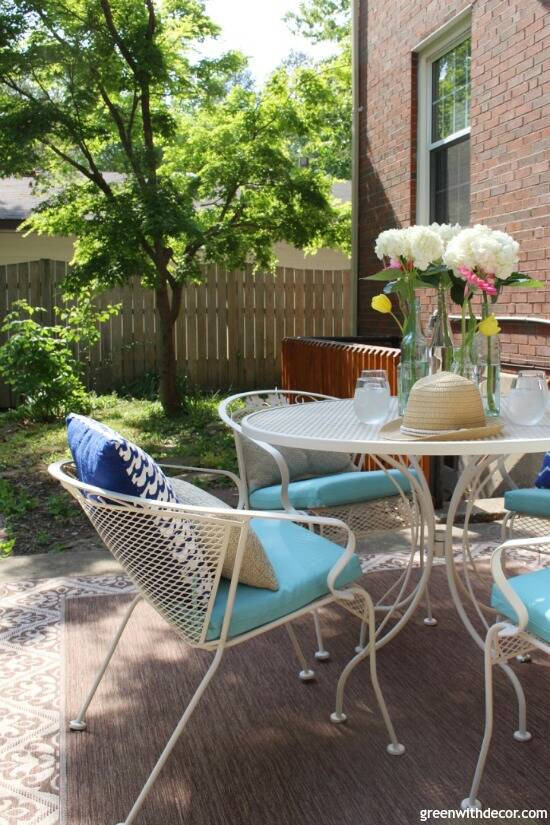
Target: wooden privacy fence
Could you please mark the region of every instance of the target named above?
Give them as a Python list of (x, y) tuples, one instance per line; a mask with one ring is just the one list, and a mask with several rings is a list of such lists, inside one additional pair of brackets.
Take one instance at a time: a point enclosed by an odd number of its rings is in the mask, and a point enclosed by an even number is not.
[[(280, 384), (281, 366), (281, 341), (287, 336), (344, 336), (350, 333), (350, 271), (343, 271), (278, 268), (275, 275), (264, 273), (253, 275), (250, 267), (245, 271), (228, 271), (216, 266), (205, 267), (204, 282), (184, 287), (181, 313), (176, 326), (177, 372), (186, 375), (190, 385), (202, 389), (256, 388)], [(109, 390), (131, 382), (157, 369), (157, 323), (154, 292), (141, 288), (137, 279), (127, 285), (101, 294), (98, 302), (100, 306), (122, 303), (121, 313), (102, 325), (100, 340), (91, 352), (87, 369), (90, 385), (99, 391)], [(63, 262), (41, 260), (0, 267), (0, 318), (4, 317), (14, 301), (23, 297), (33, 305), (46, 308), (44, 323), (55, 321), (54, 307), (61, 303), (60, 286), (68, 266)], [(0, 407), (14, 403), (9, 390), (0, 380)]]

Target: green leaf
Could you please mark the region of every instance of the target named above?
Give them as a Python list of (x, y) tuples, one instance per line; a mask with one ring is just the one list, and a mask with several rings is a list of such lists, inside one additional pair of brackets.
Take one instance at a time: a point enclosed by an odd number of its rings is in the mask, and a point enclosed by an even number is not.
[(519, 286), (529, 288), (540, 288), (544, 286), (544, 282), (537, 279), (534, 279), (522, 273), (514, 272), (506, 279), (497, 279), (497, 284), (500, 286)]
[(464, 282), (453, 283), (450, 292), (451, 298), (453, 302), (461, 306), (464, 300), (465, 286)]
[(393, 268), (388, 268), (369, 276), (360, 279), (360, 280), (383, 281), (391, 281), (394, 279), (401, 277), (403, 273), (401, 269)]
[(432, 275), (441, 275), (450, 271), (447, 266), (443, 264), (432, 264), (425, 270), (425, 274)]

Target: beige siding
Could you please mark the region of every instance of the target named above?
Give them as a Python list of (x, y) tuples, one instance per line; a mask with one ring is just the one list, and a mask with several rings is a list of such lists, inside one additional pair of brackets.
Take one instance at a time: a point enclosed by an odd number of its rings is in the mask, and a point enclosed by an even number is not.
[[(57, 236), (40, 236), (33, 234), (26, 237), (19, 232), (0, 230), (0, 265), (28, 262), (32, 260), (45, 259), (64, 261), (71, 261), (73, 254), (73, 239)], [(308, 257), (301, 251), (286, 243), (278, 243), (274, 246), (279, 266), (294, 268), (327, 269), (348, 269), (350, 265), (349, 258), (335, 250), (323, 249), (316, 254)]]
[(71, 238), (56, 236), (41, 236), (32, 234), (25, 237), (21, 232), (0, 230), (0, 265), (19, 263), (24, 263), (41, 259), (46, 259), (62, 261), (71, 261), (73, 254), (73, 242)]

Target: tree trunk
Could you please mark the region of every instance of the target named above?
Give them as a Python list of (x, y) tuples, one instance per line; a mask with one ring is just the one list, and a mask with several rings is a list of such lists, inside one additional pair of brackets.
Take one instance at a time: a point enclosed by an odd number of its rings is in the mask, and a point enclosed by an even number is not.
[(175, 341), (175, 326), (179, 312), (181, 297), (181, 286), (176, 287), (172, 294), (172, 304), (170, 301), (168, 285), (164, 285), (156, 289), (157, 307), (157, 312), (159, 320), (158, 341), (159, 351), (158, 363), (159, 373), (159, 395), (165, 414), (170, 417), (177, 416), (184, 409), (184, 399), (178, 390), (177, 379)]

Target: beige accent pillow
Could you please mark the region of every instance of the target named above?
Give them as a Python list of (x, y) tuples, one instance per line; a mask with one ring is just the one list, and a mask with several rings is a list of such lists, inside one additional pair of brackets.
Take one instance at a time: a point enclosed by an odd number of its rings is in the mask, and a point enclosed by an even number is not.
[(311, 450), (307, 450), (308, 464), (311, 476), (321, 476), (337, 474), (345, 472), (352, 472), (357, 470), (357, 466), (352, 461), (349, 453), (339, 453)]
[[(354, 471), (358, 468), (353, 463), (349, 454), (294, 448), (276, 447), (283, 457), (288, 467), (291, 482), (311, 477), (322, 476)], [(277, 464), (271, 455), (263, 447), (242, 435), (242, 444), (248, 484), (250, 492), (281, 483), (281, 477)]]
[[(252, 527), (250, 526), (238, 581), (244, 584), (255, 587), (273, 590), (279, 590), (279, 584), (274, 570), (266, 554), (262, 544)], [(192, 484), (178, 478), (169, 478), (179, 503), (193, 506), (214, 507), (233, 510), (230, 505), (213, 495)], [(239, 535), (239, 528), (230, 531), (230, 536), (222, 571), (222, 575), (227, 578), (231, 578), (237, 551)]]
[[(281, 475), (275, 460), (263, 447), (246, 437), (242, 435), (242, 444), (249, 492), (281, 483)], [(291, 481), (307, 477), (309, 473), (309, 466), (307, 453), (304, 449), (277, 447), (288, 467)]]

